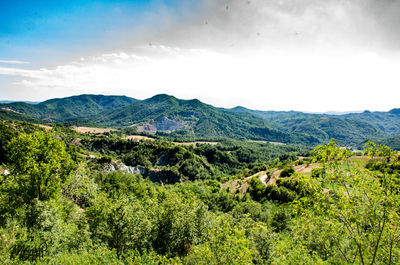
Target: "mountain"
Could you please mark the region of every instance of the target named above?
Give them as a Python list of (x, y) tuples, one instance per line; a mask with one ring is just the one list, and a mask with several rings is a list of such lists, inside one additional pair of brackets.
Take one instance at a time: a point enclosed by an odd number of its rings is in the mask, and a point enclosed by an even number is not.
[(275, 123), (278, 129), (291, 133), (299, 133), (313, 136), (319, 139), (320, 142), (326, 142), (333, 138), (341, 142), (340, 144), (345, 145), (356, 146), (368, 139), (378, 139), (386, 136), (385, 132), (380, 128), (360, 119), (352, 119), (345, 115), (325, 115), (306, 113), (294, 111), (262, 111), (252, 110), (242, 107), (237, 107), (230, 110), (237, 112), (245, 112), (253, 114), (253, 115), (269, 121)]
[(16, 112), (47, 121), (63, 122), (77, 120), (88, 120), (104, 111), (112, 109), (117, 107), (132, 104), (138, 100), (124, 96), (85, 95), (80, 95), (64, 98), (58, 98), (45, 101), (35, 105), (29, 104), (22, 102), (18, 102), (7, 104), (0, 104), (0, 108), (9, 108)]
[(318, 139), (311, 136), (294, 133), (292, 134), (276, 129), (274, 124), (246, 112), (235, 112), (228, 109), (219, 108), (203, 103), (196, 99), (190, 100), (181, 100), (169, 95), (161, 94), (148, 99), (107, 111), (98, 116), (94, 121), (100, 124), (116, 127), (125, 127), (127, 126), (136, 127), (138, 131), (150, 133), (172, 133), (172, 136), (178, 136), (198, 138), (218, 138), (225, 137), (239, 139), (247, 139), (310, 144), (319, 143)]
[(7, 104), (0, 104), (0, 118), (23, 120), (35, 122), (57, 122), (82, 123), (119, 128), (130, 127), (134, 128), (139, 132), (172, 136), (178, 138), (211, 139), (228, 138), (257, 140), (310, 145), (314, 145), (327, 142), (332, 138), (339, 140), (341, 145), (346, 146), (360, 147), (365, 141), (370, 140), (387, 143), (393, 143), (392, 147), (398, 145), (400, 134), (400, 109), (394, 109), (388, 112), (371, 112), (351, 113), (339, 115), (317, 114), (294, 111), (261, 111), (248, 109), (240, 106), (230, 109), (218, 108), (204, 103), (196, 99), (188, 100), (182, 100), (166, 94), (160, 94), (144, 100), (138, 100), (123, 96), (83, 95), (48, 100), (34, 105), (21, 102), (15, 102)]
[(165, 134), (176, 137), (212, 139), (224, 138), (247, 139), (310, 145), (320, 143), (319, 139), (310, 135), (281, 131), (275, 123), (246, 112), (237, 112), (227, 109), (219, 108), (203, 103), (196, 99), (190, 100), (182, 100), (165, 94), (161, 94), (142, 101), (119, 96), (84, 95), (49, 100), (36, 105), (32, 105), (21, 102), (6, 104), (0, 104), (0, 108), (19, 115), (18, 119), (26, 118), (38, 119), (50, 122), (92, 122), (101, 126), (108, 126), (120, 128), (129, 126), (136, 128), (138, 132)]
[(361, 113), (355, 113), (347, 114), (340, 117), (350, 119), (366, 122), (380, 129), (384, 132), (392, 136), (400, 134), (400, 109), (393, 109), (388, 112), (375, 112), (365, 111)]
[(304, 119), (299, 119), (288, 121), (282, 124), (284, 128), (292, 132), (302, 133), (312, 135), (324, 142), (326, 142), (333, 138), (339, 141), (340, 143), (353, 146), (363, 142), (368, 139), (384, 137), (385, 135), (381, 130), (368, 123), (356, 120), (333, 117), (322, 115), (324, 116), (311, 117)]

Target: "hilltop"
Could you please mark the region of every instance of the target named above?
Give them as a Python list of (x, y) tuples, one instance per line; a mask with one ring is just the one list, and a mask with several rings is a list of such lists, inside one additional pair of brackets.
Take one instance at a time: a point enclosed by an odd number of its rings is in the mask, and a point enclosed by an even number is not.
[(144, 100), (140, 100), (124, 96), (82, 95), (63, 98), (52, 99), (36, 104), (31, 104), (20, 102), (0, 104), (2, 119), (26, 120), (31, 122), (66, 123), (74, 124), (85, 123), (101, 127), (124, 128), (128, 127), (141, 133), (162, 135), (184, 139), (210, 139), (215, 140), (226, 138), (255, 140), (299, 144), (313, 146), (317, 144), (328, 142), (331, 138), (337, 139), (342, 146), (360, 147), (368, 140), (382, 141), (393, 147), (398, 147), (396, 138), (400, 133), (400, 119), (399, 110), (395, 109), (388, 112), (372, 112), (350, 113), (341, 115), (313, 114), (294, 111), (261, 111), (238, 107), (230, 109), (215, 107), (195, 99), (189, 100), (182, 100), (170, 95), (160, 94)]

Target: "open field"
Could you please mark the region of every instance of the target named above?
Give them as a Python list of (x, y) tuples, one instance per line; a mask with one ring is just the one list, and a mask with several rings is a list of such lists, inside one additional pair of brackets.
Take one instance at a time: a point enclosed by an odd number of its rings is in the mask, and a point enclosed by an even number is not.
[(130, 136), (126, 136), (125, 139), (135, 141), (147, 140), (148, 141), (155, 141), (155, 139), (150, 137), (139, 135), (128, 135)]
[(216, 145), (219, 143), (217, 142), (200, 141), (195, 141), (193, 142), (173, 142), (174, 144), (179, 145), (183, 145), (188, 146), (190, 145), (195, 146), (197, 144), (203, 144)]
[(285, 143), (279, 142), (273, 142), (261, 140), (248, 140), (248, 142), (261, 143), (265, 144), (267, 143), (275, 145), (286, 145)]
[[(217, 142), (199, 141), (195, 141), (191, 142), (171, 142), (174, 144), (179, 145), (190, 146), (194, 146), (197, 144), (203, 144), (216, 145), (219, 143)], [(151, 141), (155, 141), (155, 138), (150, 137), (146, 136), (138, 135), (128, 135), (130, 136), (126, 136), (125, 139), (136, 141), (146, 140)]]
[(306, 164), (295, 166), (294, 168), (296, 172), (296, 173), (305, 174), (310, 174), (311, 172), (314, 168), (317, 168), (321, 165), (318, 163), (312, 163), (308, 165)]
[(104, 133), (108, 132), (117, 131), (117, 129), (107, 128), (102, 128), (86, 127), (82, 127), (72, 126), (71, 128), (75, 131), (79, 133), (96, 133), (94, 134), (100, 133)]
[(47, 131), (51, 130), (53, 127), (45, 125), (39, 124), (37, 124), (37, 126), (43, 128)]

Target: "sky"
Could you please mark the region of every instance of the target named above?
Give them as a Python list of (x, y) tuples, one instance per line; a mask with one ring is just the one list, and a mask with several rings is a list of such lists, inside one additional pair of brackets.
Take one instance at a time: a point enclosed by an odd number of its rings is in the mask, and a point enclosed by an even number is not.
[(206, 103), (225, 108), (240, 106), (262, 110), (292, 110), (312, 112), (373, 110), (385, 111), (400, 107), (400, 1), (396, 0), (172, 0), (14, 0), (0, 2), (0, 100), (17, 100), (40, 101), (52, 98), (86, 94), (124, 95), (139, 99), (144, 99), (160, 93), (170, 94), (183, 99), (197, 98)]

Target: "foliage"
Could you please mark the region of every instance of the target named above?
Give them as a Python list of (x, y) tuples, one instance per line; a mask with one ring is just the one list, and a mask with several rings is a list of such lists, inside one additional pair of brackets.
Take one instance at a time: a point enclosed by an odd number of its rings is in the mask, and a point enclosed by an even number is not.
[(252, 263), (253, 258), (256, 252), (250, 248), (250, 242), (240, 230), (231, 224), (229, 220), (222, 217), (216, 220), (217, 222), (209, 232), (208, 234), (209, 240), (204, 244), (199, 245), (193, 248), (185, 260), (186, 265), (187, 264), (248, 264)]
[[(384, 173), (356, 168), (351, 168), (347, 159), (346, 152), (331, 141), (331, 145), (318, 147), (313, 154), (317, 159), (326, 163), (327, 171), (320, 182), (314, 182), (320, 192), (311, 194), (312, 196), (302, 198), (298, 209), (301, 213), (301, 230), (309, 230), (306, 235), (303, 231), (300, 239), (327, 260), (336, 260), (341, 263), (380, 264), (390, 264), (398, 262), (398, 239), (400, 235), (398, 230), (399, 224), (399, 199), (397, 175)], [(383, 156), (383, 158), (390, 158), (392, 153), (386, 146), (377, 147), (374, 143), (369, 143), (367, 150), (370, 154)], [(325, 241), (325, 247), (315, 238), (310, 234), (319, 234)]]
[[(341, 145), (358, 148), (370, 138), (399, 150), (400, 114), (397, 108), (388, 112), (373, 112), (351, 113), (342, 115), (312, 114), (291, 111), (287, 112), (277, 111), (257, 111), (239, 107), (228, 109), (217, 108), (203, 103), (198, 100), (182, 100), (166, 95), (158, 95), (142, 101), (122, 96), (83, 95), (59, 99), (53, 99), (37, 104), (29, 104), (22, 102), (0, 104), (0, 118), (6, 120), (20, 120), (38, 123), (51, 122), (62, 122), (68, 125), (125, 127), (124, 132), (138, 133), (138, 127), (127, 127), (133, 125), (154, 125), (157, 129), (158, 136), (187, 141), (199, 139), (208, 140), (220, 140), (224, 138), (232, 138), (242, 140), (247, 139), (300, 144), (312, 146), (327, 142), (332, 138), (339, 140)], [(172, 121), (170, 127), (165, 125), (166, 120)], [(155, 133), (151, 130), (147, 133)]]
[(7, 146), (7, 160), (12, 161), (9, 165), (11, 175), (7, 179), (16, 184), (17, 184), (15, 192), (19, 194), (26, 203), (36, 198), (40, 200), (46, 200), (57, 196), (60, 189), (61, 182), (64, 182), (72, 168), (73, 164), (65, 150), (63, 142), (56, 140), (52, 133), (37, 132), (32, 134), (21, 133), (12, 139)]
[(279, 177), (281, 178), (288, 177), (289, 177), (295, 173), (295, 171), (294, 167), (285, 167), (281, 172)]
[(138, 101), (130, 97), (120, 96), (87, 95), (80, 95), (71, 97), (59, 99), (53, 99), (42, 102), (38, 104), (30, 104), (21, 102), (6, 104), (0, 104), (20, 113), (26, 114), (37, 119), (45, 119), (49, 121), (65, 121), (63, 122), (74, 120), (86, 120), (90, 121), (90, 117), (91, 117), (107, 110), (127, 105)]
[[(0, 179), (0, 263), (7, 264), (398, 264), (400, 260), (400, 179), (400, 162), (398, 154), (386, 146), (368, 142), (364, 151), (371, 158), (363, 163), (353, 162), (350, 151), (339, 147), (333, 139), (328, 145), (317, 146), (312, 153), (313, 161), (321, 164), (321, 168), (305, 175), (295, 172), (296, 156), (308, 154), (308, 150), (297, 146), (278, 146), (262, 143), (223, 140), (217, 145), (182, 146), (159, 139), (153, 142), (136, 142), (124, 140), (117, 133), (104, 136), (80, 135), (63, 126), (56, 126), (50, 133), (28, 123), (2, 122), (0, 128), (0, 143), (5, 155), (2, 159)], [(270, 174), (281, 168), (284, 173), (270, 185), (265, 185), (255, 174), (259, 172)], [(178, 175), (178, 182), (170, 184), (160, 183), (152, 174)], [(132, 166), (145, 165), (143, 175), (127, 173), (132, 169), (122, 164), (121, 160)], [(78, 136), (81, 140), (78, 145), (70, 143)], [(111, 165), (120, 170), (110, 170)]]

